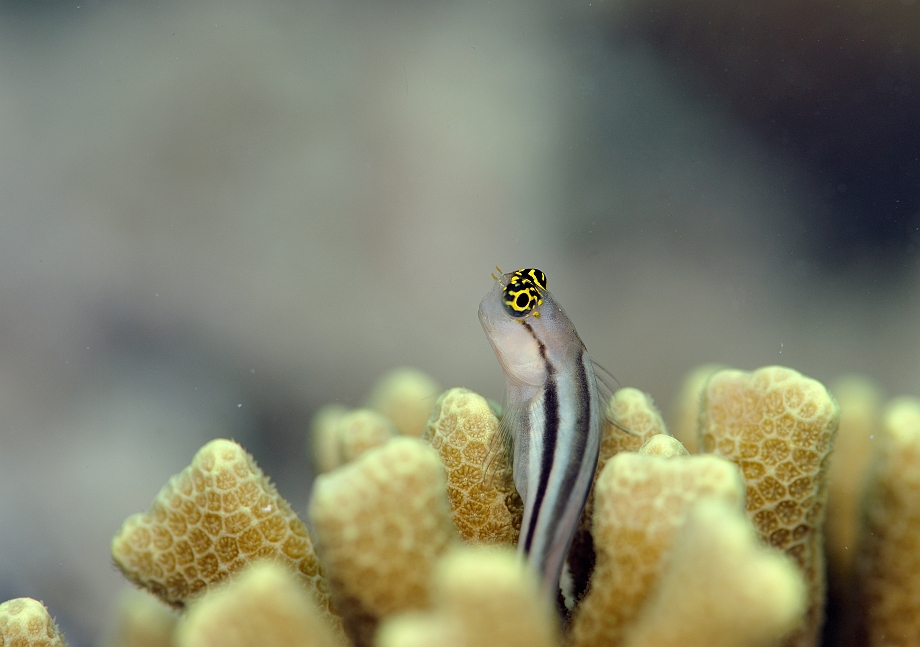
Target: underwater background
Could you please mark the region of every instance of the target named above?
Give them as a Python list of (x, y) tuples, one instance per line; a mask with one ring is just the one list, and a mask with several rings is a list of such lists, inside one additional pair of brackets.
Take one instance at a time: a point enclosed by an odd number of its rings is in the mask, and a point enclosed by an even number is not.
[(127, 515), (146, 508), (157, 491), (209, 438), (232, 437), (244, 445), (299, 513), (305, 509), (313, 473), (305, 442), (311, 416), (324, 403), (358, 406), (377, 377), (396, 366), (416, 366), (447, 386), (465, 386), (500, 401), (505, 380), (475, 316), (494, 269), (541, 268), (594, 358), (624, 385), (647, 391), (668, 415), (684, 374), (705, 361), (746, 369), (781, 363), (826, 383), (854, 371), (873, 377), (889, 395), (920, 393), (918, 266), (920, 235), (920, 9), (913, 0), (728, 3), (682, 0), (602, 2), (262, 2), (0, 2), (0, 599), (27, 596), (45, 601), (73, 647), (95, 644), (104, 633), (123, 578), (110, 563), (109, 542)]

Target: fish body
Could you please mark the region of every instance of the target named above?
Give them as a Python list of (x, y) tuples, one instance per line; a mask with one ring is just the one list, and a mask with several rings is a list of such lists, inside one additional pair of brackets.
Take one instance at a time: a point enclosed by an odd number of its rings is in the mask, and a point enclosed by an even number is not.
[(524, 503), (524, 514), (518, 550), (542, 577), (543, 588), (555, 597), (566, 557), (581, 516), (597, 464), (603, 413), (592, 361), (569, 318), (547, 290), (545, 274), (536, 269), (523, 269), (497, 277), (492, 290), (483, 298), (479, 308), (480, 321), (507, 378), (506, 410), (501, 428), (510, 438), (513, 448), (513, 472), (515, 485)]

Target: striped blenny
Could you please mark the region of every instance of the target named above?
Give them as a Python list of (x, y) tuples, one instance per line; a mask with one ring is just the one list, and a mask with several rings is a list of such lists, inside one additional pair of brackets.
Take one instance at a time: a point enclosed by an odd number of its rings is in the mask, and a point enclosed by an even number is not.
[(528, 268), (497, 276), (493, 287), (479, 305), (479, 319), (506, 376), (506, 408), (501, 423), (502, 434), (511, 445), (514, 483), (524, 503), (524, 515), (517, 550), (541, 576), (544, 589), (555, 598), (566, 557), (581, 516), (597, 464), (604, 405), (599, 395), (593, 364), (571, 321), (547, 289), (547, 278), (540, 270)]

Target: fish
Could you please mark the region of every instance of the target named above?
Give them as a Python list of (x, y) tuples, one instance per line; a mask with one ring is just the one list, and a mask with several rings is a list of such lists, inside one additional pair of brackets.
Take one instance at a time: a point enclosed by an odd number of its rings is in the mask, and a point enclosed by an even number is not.
[(533, 267), (494, 276), (495, 284), (479, 305), (479, 320), (506, 377), (506, 405), (500, 426), (501, 441), (511, 460), (514, 484), (524, 504), (524, 513), (517, 551), (539, 575), (544, 590), (554, 598), (558, 595), (560, 578), (589, 493), (598, 459), (604, 406), (592, 360), (569, 318), (547, 289), (547, 279), (543, 272)]

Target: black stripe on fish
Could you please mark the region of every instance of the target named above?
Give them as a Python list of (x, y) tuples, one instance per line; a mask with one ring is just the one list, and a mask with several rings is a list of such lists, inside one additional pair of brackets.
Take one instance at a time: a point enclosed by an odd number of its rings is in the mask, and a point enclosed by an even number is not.
[[(590, 425), (592, 405), (592, 394), (584, 364), (585, 361), (591, 361), (583, 350), (581, 360), (577, 364), (577, 373), (574, 377), (574, 384), (579, 402), (578, 415), (574, 424), (576, 433), (573, 435), (570, 455), (578, 459), (568, 461), (563, 481), (565, 487), (571, 489), (574, 485), (583, 469), (585, 460), (597, 460), (596, 457), (587, 456), (587, 442), (591, 432)], [(570, 500), (561, 497), (556, 501), (553, 513), (553, 519), (561, 519), (565, 509), (574, 503)], [(583, 499), (578, 502), (582, 507), (587, 499), (588, 490), (586, 490)]]
[(524, 546), (524, 552), (529, 555), (540, 515), (539, 513), (545, 496), (553, 463), (557, 440), (559, 421), (559, 402), (554, 368), (547, 358), (544, 343), (539, 340), (531, 327), (528, 323), (522, 322), (537, 343), (541, 357), (546, 365), (547, 379), (543, 400), (544, 418), (544, 431), (543, 436), (544, 442), (538, 486), (534, 496), (534, 501), (529, 525), (526, 531)]

